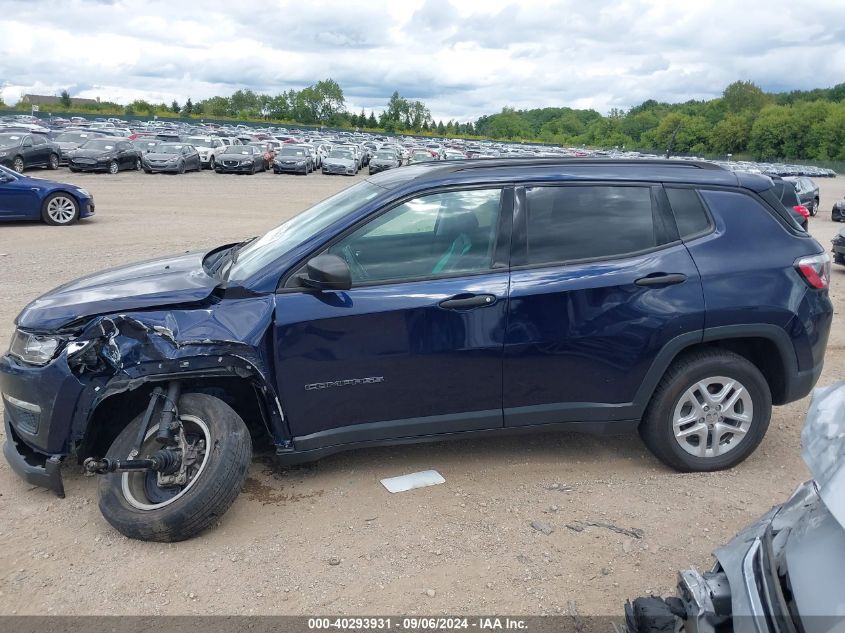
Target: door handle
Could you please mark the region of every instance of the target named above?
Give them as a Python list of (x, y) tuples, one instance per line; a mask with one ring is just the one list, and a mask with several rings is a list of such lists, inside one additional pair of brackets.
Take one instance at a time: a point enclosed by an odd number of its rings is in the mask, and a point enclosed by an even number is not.
[(635, 281), (635, 284), (639, 286), (665, 286), (683, 283), (687, 279), (686, 275), (678, 273), (669, 274), (663, 273), (657, 273), (640, 278)]
[(492, 305), (495, 303), (496, 299), (495, 295), (487, 294), (463, 296), (457, 295), (457, 296), (443, 301), (439, 303), (439, 307), (446, 309), (467, 309)]

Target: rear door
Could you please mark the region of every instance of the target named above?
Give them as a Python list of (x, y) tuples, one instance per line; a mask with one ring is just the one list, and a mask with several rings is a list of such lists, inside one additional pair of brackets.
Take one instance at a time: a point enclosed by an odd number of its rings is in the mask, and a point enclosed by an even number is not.
[(31, 137), (33, 145), (31, 158), (28, 162), (29, 165), (37, 165), (42, 166), (48, 164), (51, 151), (51, 147), (43, 136), (34, 133)]
[(705, 312), (700, 276), (684, 244), (678, 238), (678, 231), (662, 187), (645, 184), (600, 184), (540, 185), (518, 189), (514, 231), (514, 247), (504, 363), (504, 414), (506, 427), (548, 423), (629, 420), (638, 419), (669, 358), (680, 345), (701, 339)]

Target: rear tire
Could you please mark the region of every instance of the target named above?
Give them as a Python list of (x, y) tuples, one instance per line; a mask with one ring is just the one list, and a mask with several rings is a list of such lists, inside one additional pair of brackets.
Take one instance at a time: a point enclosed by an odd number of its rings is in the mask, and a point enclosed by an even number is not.
[[(163, 502), (159, 500), (140, 500), (154, 507), (139, 510), (139, 500), (135, 498), (129, 476), (144, 476), (144, 473), (111, 473), (101, 477), (99, 484), (99, 507), (106, 520), (116, 529), (127, 537), (150, 541), (169, 542), (181, 541), (195, 536), (219, 520), (235, 500), (246, 477), (252, 454), (250, 435), (242, 419), (223, 401), (205, 394), (189, 393), (179, 399), (179, 413), (185, 424), (190, 420), (201, 420), (205, 425), (209, 435), (204, 460), (199, 471), (184, 490), (175, 499)], [(126, 459), (133, 447), (143, 418), (142, 413), (128, 425), (115, 440), (107, 454), (109, 458)]]
[(59, 165), (59, 158), (57, 154), (51, 153), (48, 163), (48, 170), (54, 170), (58, 169)]
[[(655, 456), (669, 466), (681, 472), (706, 472), (731, 468), (746, 459), (762, 441), (770, 422), (772, 401), (770, 389), (763, 375), (751, 362), (739, 355), (726, 350), (712, 349), (687, 353), (675, 360), (659, 383), (644, 414), (639, 430), (642, 440)], [(700, 419), (692, 413), (691, 398), (702, 403)], [(724, 393), (723, 400), (718, 400), (720, 385), (726, 390), (728, 382), (734, 384), (736, 389)], [(716, 391), (705, 397), (699, 384)], [(691, 416), (695, 419), (683, 424), (677, 422)], [(743, 417), (749, 418), (746, 424), (737, 420)], [(716, 407), (725, 407), (724, 411), (716, 411)], [(733, 426), (742, 427), (731, 433)], [(737, 392), (736, 401), (729, 405)]]

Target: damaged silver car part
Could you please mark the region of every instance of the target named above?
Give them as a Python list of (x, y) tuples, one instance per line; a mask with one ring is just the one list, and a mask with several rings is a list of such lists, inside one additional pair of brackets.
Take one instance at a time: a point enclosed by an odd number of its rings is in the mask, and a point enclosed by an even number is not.
[(691, 569), (680, 571), (677, 596), (665, 599), (652, 596), (639, 598), (625, 604), (627, 633), (644, 633), (680, 629), (692, 633), (713, 633), (725, 631), (736, 633), (828, 633), (845, 631), (845, 381), (816, 390), (802, 432), (802, 456), (814, 478), (799, 487), (785, 503), (773, 509), (713, 553), (717, 561), (712, 570), (704, 573)]

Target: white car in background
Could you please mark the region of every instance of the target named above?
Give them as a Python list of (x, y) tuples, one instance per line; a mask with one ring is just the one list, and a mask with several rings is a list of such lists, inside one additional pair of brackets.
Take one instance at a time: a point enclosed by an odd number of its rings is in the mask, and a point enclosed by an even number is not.
[(214, 169), (218, 156), (225, 152), (227, 145), (221, 138), (208, 136), (189, 136), (184, 138), (184, 142), (194, 146), (200, 155), (201, 165), (203, 169), (207, 168)]

